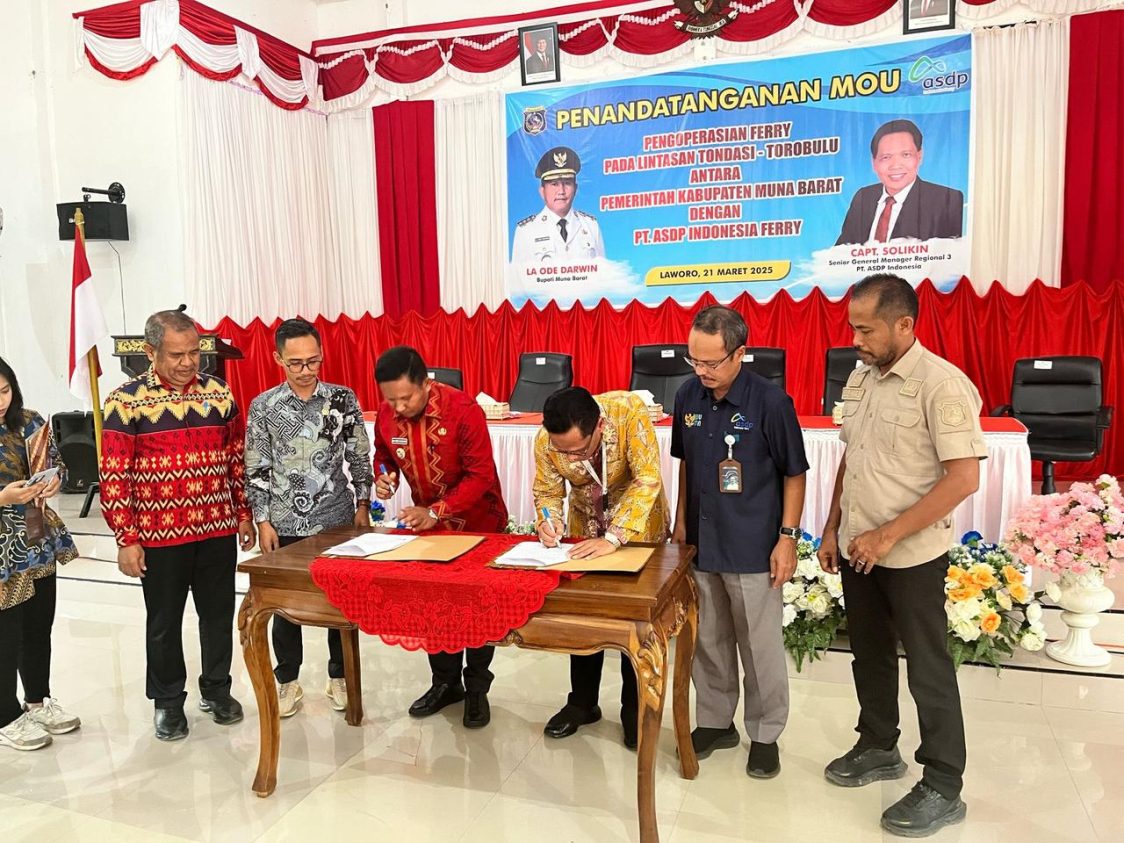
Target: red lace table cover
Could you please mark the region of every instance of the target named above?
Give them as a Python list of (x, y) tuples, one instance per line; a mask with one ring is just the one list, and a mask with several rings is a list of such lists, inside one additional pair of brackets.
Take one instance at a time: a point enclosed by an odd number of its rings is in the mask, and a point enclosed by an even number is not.
[(382, 562), (324, 557), (314, 560), (309, 569), (314, 582), (341, 613), (364, 632), (377, 636), (387, 643), (430, 653), (459, 651), (502, 639), (507, 633), (524, 625), (543, 605), (548, 594), (557, 587), (563, 577), (571, 578), (575, 575), (549, 571), (491, 568), (486, 565), (511, 547), (533, 537), (489, 534), (482, 543), (452, 562)]

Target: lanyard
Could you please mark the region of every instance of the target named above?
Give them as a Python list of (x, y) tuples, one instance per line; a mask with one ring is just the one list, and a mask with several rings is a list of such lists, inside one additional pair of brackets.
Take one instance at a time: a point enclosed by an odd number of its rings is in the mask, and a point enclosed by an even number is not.
[(602, 488), (603, 494), (607, 494), (607, 461), (605, 457), (603, 446), (599, 449), (601, 453), (602, 471), (601, 477), (595, 472), (589, 459), (582, 460), (582, 464), (586, 471)]

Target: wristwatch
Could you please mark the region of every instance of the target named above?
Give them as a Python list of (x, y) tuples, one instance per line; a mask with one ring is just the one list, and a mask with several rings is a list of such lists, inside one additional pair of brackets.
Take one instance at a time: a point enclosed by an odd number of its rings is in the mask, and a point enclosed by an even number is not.
[(427, 513), (434, 521), (439, 522), (440, 518), (433, 508), (428, 508)]
[(779, 535), (787, 537), (795, 541), (798, 541), (802, 538), (803, 532), (801, 527), (798, 526), (794, 527), (781, 527), (779, 530)]

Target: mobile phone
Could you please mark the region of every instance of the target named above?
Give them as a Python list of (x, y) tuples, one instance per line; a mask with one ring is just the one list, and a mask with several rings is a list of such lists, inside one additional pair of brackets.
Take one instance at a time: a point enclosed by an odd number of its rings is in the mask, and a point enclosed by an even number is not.
[(51, 467), (35, 473), (25, 482), (24, 486), (29, 487), (41, 483), (47, 482), (54, 478), (59, 472), (59, 467)]

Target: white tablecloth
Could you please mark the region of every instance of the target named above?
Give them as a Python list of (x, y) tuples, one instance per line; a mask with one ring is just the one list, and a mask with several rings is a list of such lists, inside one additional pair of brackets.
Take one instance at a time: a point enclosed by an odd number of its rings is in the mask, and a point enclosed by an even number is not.
[[(1031, 492), (1031, 461), (1025, 433), (986, 431), (989, 420), (984, 419), (988, 460), (982, 462), (979, 491), (959, 506), (954, 515), (955, 539), (970, 530), (978, 530), (987, 541), (999, 541), (1008, 519)], [(494, 424), (489, 429), (504, 496), (511, 516), (521, 523), (535, 521), (531, 491), (534, 475), (533, 440), (539, 428), (533, 425)], [(802, 525), (807, 532), (819, 536), (827, 516), (837, 467), (844, 451), (837, 429), (803, 428), (805, 448), (810, 466)], [(671, 427), (657, 426), (656, 431), (661, 453), (661, 464), (666, 492), (674, 514), (678, 489), (678, 461), (670, 456)], [(407, 484), (404, 480), (394, 499), (387, 504), (388, 516), (393, 517), (411, 501)], [(373, 437), (373, 426), (368, 422), (368, 431)]]

